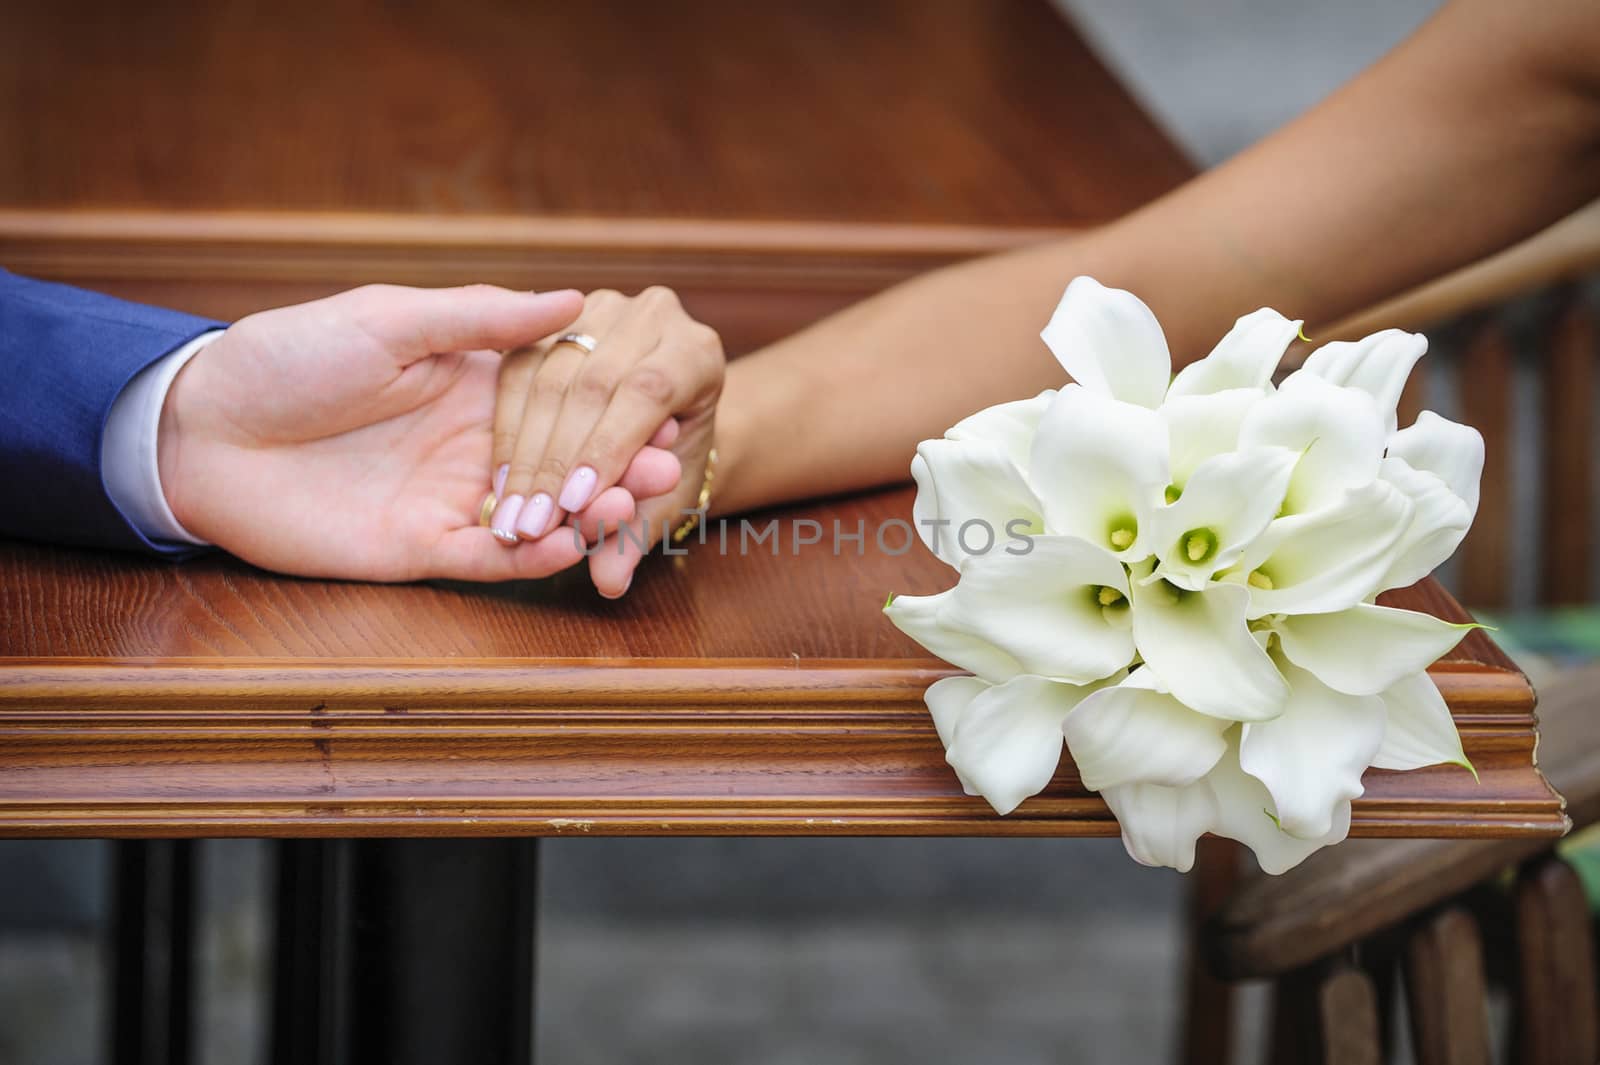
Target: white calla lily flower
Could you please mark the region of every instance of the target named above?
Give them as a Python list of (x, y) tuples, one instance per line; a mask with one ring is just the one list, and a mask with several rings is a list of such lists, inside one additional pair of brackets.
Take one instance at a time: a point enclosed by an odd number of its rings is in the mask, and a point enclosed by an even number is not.
[(1058, 390), (1048, 389), (1030, 399), (998, 404), (979, 411), (963, 419), (946, 431), (945, 439), (956, 441), (979, 441), (1000, 446), (1018, 470), (1026, 474), (1034, 438), (1040, 419), (1056, 395)]
[(1004, 540), (1010, 522), (1020, 520), (1028, 524), (1011, 527), (1022, 532), (1043, 531), (1042, 507), (1021, 470), (1014, 464), (1005, 445), (978, 437), (960, 440), (937, 439), (921, 442), (910, 469), (918, 489), (912, 512), (916, 530), (926, 546), (944, 562), (959, 570), (970, 556), (962, 542), (962, 527), (972, 521), (986, 526), (982, 536), (972, 533), (973, 544), (985, 544), (991, 537)]
[(1284, 515), (1309, 513), (1337, 503), (1347, 491), (1371, 482), (1377, 475), (1386, 440), (1381, 413), (1372, 395), (1361, 389), (1336, 385), (1303, 370), (1288, 377), (1278, 391), (1250, 409), (1239, 429), (1239, 447), (1246, 451), (1265, 446), (1286, 447), (1302, 454), (1284, 497)]
[(1136, 570), (1130, 585), (1134, 641), (1141, 656), (1158, 681), (1180, 701), (1201, 714), (1232, 721), (1269, 719), (1281, 713), (1289, 691), (1278, 670), (1246, 625), (1249, 592), (1235, 584), (1212, 583), (1200, 591), (1183, 590), (1165, 581), (1143, 583), (1144, 574)]
[(1399, 542), (1409, 527), (1415, 508), (1404, 493), (1381, 479), (1347, 492), (1340, 502), (1309, 514), (1287, 516), (1274, 520), (1244, 552), (1228, 579), (1249, 587), (1248, 617), (1253, 620), (1275, 613), (1325, 613), (1344, 610), (1370, 598), (1381, 577), (1391, 567)]
[[(1471, 628), (1373, 602), (1380, 591), (1422, 578), (1457, 547), (1476, 511), (1484, 445), (1477, 432), (1427, 412), (1397, 432), (1398, 399), (1427, 340), (1397, 329), (1321, 347), (1276, 389), (1271, 376), (1302, 325), (1266, 308), (1243, 317), (1205, 358), (1171, 378), (1168, 343), (1148, 307), (1131, 294), (1080, 277), (1071, 283), (1041, 336), (1073, 379), (1059, 391), (982, 410), (917, 449), (915, 519), (925, 544), (960, 573), (955, 587), (935, 595), (892, 598), (884, 609), (892, 622), (934, 654), (975, 675), (941, 679), (925, 695), (935, 728), (964, 790), (1006, 814), (1050, 784), (1065, 742), (1084, 787), (1098, 791), (1120, 822), (1125, 847), (1137, 861), (1187, 870), (1205, 832), (1240, 840), (1268, 873), (1282, 872), (1346, 836), (1366, 768), (1405, 769), (1467, 761), (1452, 716), (1426, 670)], [(962, 535), (974, 521), (987, 527), (979, 537)]]
[(1438, 764), (1457, 765), (1477, 774), (1464, 752), (1460, 736), (1447, 705), (1433, 680), (1425, 673), (1419, 672), (1397, 682), (1381, 693), (1386, 707), (1386, 728), (1382, 743), (1371, 761), (1374, 767), (1391, 770), (1410, 770)]
[(1169, 473), (1171, 489), (1165, 494), (1169, 497), (1183, 490), (1198, 466), (1209, 458), (1237, 450), (1240, 430), (1246, 414), (1268, 394), (1262, 389), (1239, 388), (1205, 394), (1169, 397), (1159, 411), (1167, 426), (1169, 441)]
[(955, 589), (926, 596), (893, 596), (883, 609), (892, 623), (932, 654), (957, 667), (969, 671), (989, 684), (1001, 684), (1023, 674), (1024, 670), (1014, 657), (985, 639), (951, 627), (945, 622), (946, 612), (951, 604)]
[(1080, 276), (1070, 283), (1041, 337), (1073, 381), (1098, 394), (1152, 409), (1160, 405), (1171, 379), (1171, 358), (1164, 333), (1149, 307), (1128, 291), (1108, 288), (1091, 278)]
[(1278, 875), (1299, 864), (1317, 850), (1343, 841), (1348, 836), (1352, 807), (1348, 800), (1337, 803), (1331, 813), (1329, 830), (1320, 836), (1307, 838), (1286, 831), (1273, 811), (1271, 794), (1262, 782), (1240, 768), (1240, 747), (1235, 743), (1206, 780), (1215, 796), (1218, 821), (1212, 832), (1236, 840), (1252, 850), (1262, 871), (1270, 875)]
[(1259, 447), (1216, 455), (1199, 464), (1177, 500), (1155, 512), (1151, 524), (1150, 544), (1160, 561), (1153, 576), (1193, 592), (1203, 589), (1214, 574), (1231, 566), (1276, 517), (1300, 457), (1298, 452), (1279, 447)]
[(1396, 430), (1398, 402), (1406, 382), (1416, 363), (1427, 351), (1427, 337), (1397, 329), (1379, 331), (1361, 340), (1332, 342), (1322, 346), (1307, 357), (1301, 371), (1321, 377), (1334, 384), (1359, 388), (1373, 395), (1384, 421), (1385, 437)]
[(1056, 770), (1064, 744), (1062, 724), (1077, 704), (1100, 685), (1079, 686), (1023, 675), (1001, 685), (990, 685), (968, 678), (947, 678), (930, 687), (927, 698), (943, 739), (947, 735), (946, 756), (967, 793), (984, 797), (999, 814), (1011, 813), (1022, 801), (1046, 788)]
[(1361, 777), (1383, 740), (1385, 725), (1385, 703), (1380, 697), (1347, 695), (1326, 686), (1311, 673), (1276, 655), (1274, 659), (1290, 690), (1282, 713), (1272, 720), (1246, 723), (1241, 732), (1240, 765), (1244, 772), (1262, 782), (1272, 796), (1281, 830), (1301, 838), (1319, 838), (1331, 832), (1338, 810), (1363, 793)]
[(1285, 657), (1337, 691), (1352, 695), (1378, 695), (1404, 678), (1419, 673), (1452, 649), (1474, 625), (1457, 625), (1424, 613), (1363, 603), (1335, 613), (1276, 616), (1271, 623)]
[(1015, 663), (1018, 672), (1081, 684), (1100, 680), (1127, 666), (1135, 648), (1126, 617), (1129, 608), (1127, 572), (1109, 552), (1072, 537), (1036, 537), (1026, 554), (1000, 549), (969, 559), (955, 588), (929, 597), (899, 597), (884, 607), (891, 620), (936, 653), (934, 645), (923, 638), (929, 624), (941, 630), (936, 638), (968, 660), (946, 659), (997, 682), (1010, 678), (967, 646), (954, 643), (964, 637), (1000, 652), (1004, 664)]
[(1467, 505), (1443, 480), (1434, 474), (1415, 470), (1403, 459), (1392, 456), (1384, 458), (1380, 468), (1381, 483), (1393, 485), (1411, 502), (1413, 515), (1396, 546), (1393, 559), (1375, 586), (1379, 590), (1408, 586), (1427, 575), (1454, 552), (1470, 529), (1472, 514)]
[(1082, 700), (1067, 717), (1063, 727), (1068, 746), (1085, 787), (1097, 791), (1121, 785), (1148, 783), (1174, 788), (1190, 785), (1211, 770), (1227, 748), (1223, 736), (1233, 722), (1196, 713), (1167, 692), (1159, 690), (1160, 682), (1149, 668), (1140, 668), (1117, 685), (1100, 689)]
[(1471, 515), (1475, 516), (1479, 500), (1479, 488), (1484, 462), (1484, 441), (1477, 430), (1442, 417), (1431, 411), (1424, 410), (1418, 416), (1414, 424), (1393, 434), (1388, 440), (1387, 455), (1404, 460), (1414, 470), (1433, 474), (1441, 479), (1453, 494), (1462, 500)]
[(1169, 478), (1169, 443), (1165, 423), (1156, 411), (1102, 396), (1079, 385), (1068, 385), (1058, 393), (1040, 420), (1029, 463), (1029, 479), (1041, 503), (1047, 532), (1076, 537), (1108, 550), (1124, 561), (1134, 561), (1149, 555), (1147, 525), (1161, 503)]
[(1206, 358), (1196, 361), (1178, 372), (1168, 391), (1169, 403), (1172, 397), (1209, 394), (1234, 389), (1266, 390), (1287, 346), (1300, 334), (1304, 321), (1287, 319), (1277, 311), (1263, 308), (1240, 318)]
[(1397, 551), (1397, 557), (1378, 587), (1383, 589), (1406, 586), (1427, 575), (1454, 552), (1469, 529), (1477, 509), (1484, 454), (1483, 438), (1477, 431), (1424, 410), (1413, 425), (1394, 434), (1389, 440), (1388, 453), (1380, 468), (1380, 475), (1405, 493), (1415, 505), (1416, 514)]
[[(1197, 840), (1208, 832), (1216, 831), (1221, 820), (1217, 797), (1209, 776), (1179, 788), (1150, 782), (1110, 786), (1099, 792), (1121, 826), (1121, 837), (1128, 854), (1141, 865), (1170, 868), (1186, 873), (1193, 867)], [(1266, 816), (1258, 811), (1257, 815), (1267, 822)]]
[(1197, 840), (1207, 832), (1237, 840), (1252, 850), (1264, 872), (1276, 875), (1296, 866), (1315, 851), (1343, 840), (1349, 832), (1350, 802), (1342, 802), (1334, 809), (1328, 833), (1315, 838), (1300, 838), (1282, 830), (1275, 816), (1272, 797), (1265, 785), (1239, 768), (1239, 725), (1225, 734), (1226, 749), (1211, 770), (1201, 779), (1179, 788), (1144, 782), (1109, 787), (1100, 792), (1121, 825), (1123, 842), (1130, 856), (1143, 865), (1170, 867), (1186, 873), (1193, 865)]

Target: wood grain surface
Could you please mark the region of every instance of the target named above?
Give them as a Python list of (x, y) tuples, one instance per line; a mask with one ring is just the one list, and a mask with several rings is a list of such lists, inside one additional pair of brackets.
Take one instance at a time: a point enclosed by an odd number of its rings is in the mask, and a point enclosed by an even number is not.
[[(829, 0), (548, 3), (116, 3), (0, 4), (0, 258), (9, 268), (225, 318), (372, 280), (436, 285), (482, 280), (527, 287), (673, 284), (737, 353), (915, 272), (1111, 219), (1184, 181), (1194, 170), (1044, 0)], [(863, 554), (794, 544), (788, 519), (778, 555), (701, 545), (683, 557), (650, 559), (623, 603), (600, 601), (580, 573), (536, 585), (390, 587), (281, 579), (219, 557), (187, 564), (0, 543), (0, 833), (59, 835), (730, 833), (1112, 834), (1116, 825), (1066, 761), (1047, 792), (1004, 820), (958, 789), (920, 699), (926, 685), (946, 672), (880, 616), (886, 594), (936, 591), (952, 576), (918, 546), (894, 555), (869, 542), (885, 521), (910, 518), (910, 494), (899, 490), (785, 513), (868, 533)], [(1565, 826), (1558, 799), (1533, 768), (1532, 692), (1513, 664), (1475, 633), (1437, 671), (1483, 781), (1454, 768), (1371, 776), (1354, 820), (1357, 834), (1554, 834)], [(1450, 597), (1426, 584), (1396, 599), (1460, 618)]]
[[(181, 564), (12, 543), (0, 544), (0, 833), (16, 835), (865, 834), (1108, 835), (1117, 829), (1102, 801), (1084, 790), (1068, 758), (1047, 791), (1004, 820), (959, 789), (921, 701), (927, 684), (949, 673), (881, 617), (886, 593), (926, 593), (952, 584), (953, 573), (918, 545), (897, 556), (876, 550), (876, 528), (892, 551), (902, 544), (912, 493), (899, 490), (756, 516), (754, 529), (778, 519), (781, 551), (737, 552), (738, 523), (731, 523), (729, 554), (719, 552), (716, 529), (686, 556), (648, 559), (626, 600), (609, 604), (584, 588), (582, 576), (492, 587), (368, 585), (278, 578), (222, 557)], [(1480, 631), (1472, 634), (1435, 670), (1482, 780), (1452, 766), (1402, 774), (1370, 771), (1353, 830), (1360, 835), (1556, 835), (1565, 827), (1559, 800), (1533, 767), (1532, 694), (1523, 677)], [(868, 533), (864, 554), (791, 544), (802, 519)], [(1458, 619), (1462, 610), (1437, 586), (1427, 582), (1390, 599)]]
[(386, 4), (375, 0), (123, 4), (109, 0), (0, 4), (0, 258), (9, 269), (228, 319), (373, 280), (432, 286), (484, 281), (531, 288), (676, 286), (693, 312), (718, 326), (730, 351), (747, 351), (908, 276), (978, 253), (1016, 246), (1115, 218), (1188, 179), (1194, 169), (1045, 0), (715, 0)]

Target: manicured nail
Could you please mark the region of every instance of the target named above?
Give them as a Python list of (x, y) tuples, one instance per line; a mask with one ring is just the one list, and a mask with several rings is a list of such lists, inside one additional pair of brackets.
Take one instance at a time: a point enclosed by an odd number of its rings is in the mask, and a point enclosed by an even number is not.
[(502, 464), (497, 470), (494, 476), (493, 485), (493, 491), (497, 497), (503, 493), (505, 484), (509, 473), (509, 464)]
[(619, 591), (614, 596), (601, 591), (602, 597), (612, 600), (616, 600), (622, 598), (627, 592), (631, 586), (633, 575), (634, 574), (630, 573), (627, 580)]
[(524, 539), (536, 539), (543, 535), (548, 524), (553, 508), (551, 497), (547, 494), (540, 492), (529, 498), (516, 522), (515, 530)]
[(559, 505), (568, 512), (579, 512), (589, 501), (596, 483), (597, 477), (595, 470), (587, 466), (581, 466), (571, 471), (559, 496)]
[(490, 527), (495, 537), (503, 543), (513, 545), (519, 541), (515, 529), (517, 520), (524, 506), (524, 497), (515, 494), (501, 499), (491, 518)]

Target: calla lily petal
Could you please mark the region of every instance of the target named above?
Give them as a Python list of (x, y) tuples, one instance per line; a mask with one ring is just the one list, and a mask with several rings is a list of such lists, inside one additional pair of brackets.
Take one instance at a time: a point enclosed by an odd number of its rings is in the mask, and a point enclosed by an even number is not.
[(1303, 321), (1289, 320), (1276, 311), (1264, 308), (1240, 318), (1206, 358), (1191, 364), (1180, 371), (1171, 383), (1168, 396), (1182, 396), (1215, 393), (1230, 389), (1250, 388), (1259, 390), (1267, 388), (1285, 350), (1300, 332)]
[(1216, 455), (1198, 465), (1179, 499), (1154, 513), (1151, 544), (1161, 562), (1155, 573), (1180, 587), (1193, 590), (1202, 589), (1213, 574), (1232, 565), (1250, 542), (1257, 538), (1277, 514), (1300, 456), (1290, 449), (1266, 446)]
[(1207, 776), (1182, 788), (1153, 784), (1134, 784), (1109, 787), (1100, 793), (1121, 824), (1123, 842), (1130, 856), (1144, 865), (1172, 867), (1183, 873), (1192, 867), (1197, 839), (1207, 831), (1236, 840), (1251, 848), (1264, 872), (1277, 875), (1296, 865), (1318, 849), (1342, 841), (1349, 832), (1350, 804), (1344, 800), (1333, 810), (1327, 834), (1304, 840), (1281, 829), (1275, 819), (1272, 796), (1261, 782), (1240, 769), (1238, 729), (1229, 730), (1225, 752)]
[(1431, 411), (1422, 411), (1413, 425), (1394, 433), (1388, 441), (1388, 454), (1405, 461), (1412, 469), (1437, 475), (1456, 496), (1462, 499), (1471, 514), (1475, 516), (1479, 499), (1479, 489), (1484, 461), (1484, 441), (1477, 430), (1442, 417)]
[(1371, 761), (1375, 767), (1393, 770), (1408, 770), (1436, 764), (1455, 764), (1471, 769), (1471, 764), (1464, 754), (1460, 736), (1447, 705), (1435, 684), (1427, 674), (1419, 672), (1401, 680), (1387, 689), (1382, 697), (1386, 705), (1386, 729), (1382, 743)]
[(1242, 730), (1239, 761), (1243, 771), (1261, 781), (1272, 796), (1282, 830), (1300, 838), (1320, 838), (1332, 829), (1337, 808), (1362, 793), (1361, 777), (1382, 742), (1385, 725), (1385, 702), (1376, 696), (1351, 696), (1332, 690), (1307, 671), (1280, 659), (1277, 663), (1291, 690), (1281, 715), (1271, 720), (1247, 723)]
[(1437, 475), (1412, 469), (1404, 459), (1392, 456), (1384, 459), (1381, 468), (1383, 482), (1392, 484), (1410, 500), (1414, 515), (1395, 547), (1394, 557), (1386, 571), (1374, 586), (1379, 590), (1406, 586), (1428, 575), (1454, 552), (1470, 528), (1473, 515), (1467, 504)]
[(1262, 870), (1271, 875), (1280, 874), (1299, 864), (1315, 851), (1342, 841), (1348, 834), (1351, 810), (1349, 800), (1339, 801), (1331, 812), (1329, 829), (1324, 835), (1305, 839), (1286, 831), (1274, 817), (1272, 796), (1261, 782), (1240, 769), (1239, 746), (1235, 744), (1206, 779), (1215, 797), (1217, 822), (1213, 829), (1216, 834), (1237, 840), (1252, 850)]
[(1406, 677), (1421, 672), (1456, 645), (1473, 626), (1453, 624), (1424, 613), (1363, 603), (1335, 613), (1281, 616), (1274, 624), (1285, 656), (1335, 690), (1352, 695), (1377, 695)]
[(941, 615), (951, 602), (955, 589), (928, 596), (896, 596), (884, 608), (884, 612), (896, 626), (934, 655), (959, 668), (970, 671), (991, 684), (1002, 684), (1023, 672), (1015, 658), (983, 639), (950, 627)]
[(1032, 398), (995, 405), (976, 412), (952, 426), (945, 434), (946, 439), (958, 441), (981, 441), (1001, 446), (1018, 470), (1026, 473), (1034, 436), (1040, 419), (1058, 392), (1051, 388)]
[(1104, 688), (1086, 697), (1067, 717), (1064, 726), (1067, 744), (1085, 787), (1097, 791), (1121, 785), (1141, 783), (1180, 787), (1193, 783), (1210, 771), (1227, 747), (1222, 735), (1234, 723), (1196, 713), (1170, 696), (1144, 686), (1149, 669), (1139, 669), (1117, 686)]
[(1062, 389), (1041, 418), (1030, 461), (1030, 479), (1042, 503), (1046, 528), (1050, 533), (1075, 536), (1109, 550), (1124, 560), (1147, 556), (1145, 527), (1168, 482), (1168, 440), (1165, 421), (1154, 411), (1099, 395), (1075, 384)]
[(978, 693), (962, 712), (945, 755), (970, 791), (982, 795), (999, 814), (1005, 815), (1048, 784), (1057, 767), (1064, 741), (1061, 725), (1070, 712), (1095, 687), (1069, 685), (1025, 675)]
[(1332, 342), (1312, 352), (1303, 365), (1303, 372), (1314, 374), (1334, 384), (1359, 388), (1373, 395), (1383, 418), (1385, 437), (1395, 431), (1399, 398), (1412, 369), (1427, 349), (1427, 337), (1390, 328), (1354, 342)]
[(918, 534), (929, 549), (943, 561), (959, 570), (970, 556), (961, 544), (961, 526), (970, 521), (986, 523), (989, 531), (980, 536), (973, 534), (972, 543), (986, 543), (990, 532), (997, 538), (1004, 538), (1008, 522), (1018, 518), (1032, 522), (1042, 532), (1042, 507), (1019, 468), (1012, 463), (1005, 446), (980, 439), (922, 441), (910, 468), (918, 489), (912, 510)]
[(1034, 539), (1029, 553), (1013, 555), (1001, 550), (968, 560), (958, 584), (941, 606), (939, 624), (969, 634), (1011, 656), (1025, 673), (1078, 683), (1097, 681), (1127, 666), (1134, 654), (1134, 640), (1126, 625), (1111, 623), (1109, 612), (1128, 613), (1126, 571), (1111, 553), (1074, 537), (1045, 536)]
[(1372, 481), (1377, 475), (1386, 437), (1378, 405), (1370, 394), (1358, 388), (1337, 386), (1304, 370), (1291, 375), (1277, 392), (1252, 407), (1238, 433), (1241, 449), (1273, 445), (1303, 453), (1286, 492), (1284, 514), (1308, 513), (1336, 503), (1346, 491)]
[(1200, 591), (1184, 591), (1162, 581), (1142, 585), (1136, 578), (1131, 584), (1134, 640), (1148, 667), (1180, 702), (1203, 714), (1227, 720), (1265, 720), (1280, 714), (1289, 692), (1275, 665), (1247, 628), (1245, 616), (1249, 595), (1238, 585), (1215, 583)]
[(1128, 854), (1141, 865), (1172, 868), (1185, 873), (1193, 867), (1197, 839), (1216, 827), (1220, 820), (1215, 794), (1207, 778), (1183, 787), (1172, 787), (1156, 784), (1130, 784), (1107, 787), (1100, 794), (1120, 823), (1122, 840)]
[(1069, 284), (1058, 307), (1040, 336), (1073, 380), (1099, 394), (1152, 409), (1160, 405), (1171, 378), (1171, 359), (1164, 333), (1149, 307), (1129, 292), (1104, 287), (1092, 278), (1079, 276)]
[(992, 687), (989, 683), (973, 676), (947, 677), (933, 683), (925, 693), (925, 699), (941, 743), (947, 748), (953, 742), (955, 731), (961, 718), (970, 704), (978, 695)]
[(1415, 508), (1403, 493), (1381, 479), (1348, 492), (1340, 503), (1313, 513), (1277, 518), (1245, 551), (1229, 579), (1250, 583), (1249, 618), (1254, 619), (1273, 613), (1325, 613), (1346, 609), (1368, 598), (1390, 566), (1400, 539), (1409, 526)]
[(1235, 450), (1238, 445), (1240, 427), (1247, 412), (1268, 394), (1263, 390), (1240, 388), (1206, 394), (1169, 397), (1159, 411), (1167, 424), (1170, 444), (1170, 478), (1173, 485), (1182, 490), (1199, 464), (1214, 456)]

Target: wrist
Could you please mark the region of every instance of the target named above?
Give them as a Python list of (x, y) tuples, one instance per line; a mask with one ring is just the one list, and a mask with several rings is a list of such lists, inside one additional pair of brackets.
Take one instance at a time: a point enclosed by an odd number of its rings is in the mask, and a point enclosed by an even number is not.
[(193, 449), (185, 439), (185, 428), (192, 428), (192, 421), (185, 413), (193, 409), (191, 396), (197, 380), (192, 359), (179, 369), (167, 390), (159, 416), (156, 439), (157, 469), (162, 495), (173, 516), (180, 525), (194, 535), (206, 539), (210, 538), (199, 527), (199, 517), (191, 508), (192, 492), (187, 491), (185, 462), (188, 450)]

